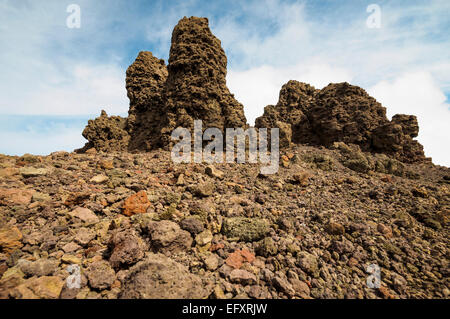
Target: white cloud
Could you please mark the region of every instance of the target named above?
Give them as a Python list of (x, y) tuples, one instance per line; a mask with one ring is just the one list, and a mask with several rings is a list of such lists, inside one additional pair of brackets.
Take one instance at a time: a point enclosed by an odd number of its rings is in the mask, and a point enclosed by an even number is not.
[[(16, 114), (41, 114), (64, 115), (91, 114), (99, 114), (101, 109), (105, 109), (108, 114), (126, 113), (128, 109), (128, 100), (125, 87), (125, 76), (124, 72), (120, 67), (112, 65), (91, 65), (79, 64), (69, 68), (67, 73), (63, 74), (56, 72), (53, 74), (47, 74), (47, 78), (39, 82), (30, 90), (24, 90), (21, 103), (21, 108), (12, 111)], [(7, 101), (8, 105), (14, 103), (14, 101)], [(2, 104), (0, 108), (5, 107), (4, 113), (7, 106)]]
[(446, 97), (429, 73), (425, 72), (416, 72), (402, 75), (393, 81), (382, 81), (371, 88), (367, 91), (387, 108), (388, 117), (390, 118), (396, 114), (412, 114), (417, 116), (420, 129), (418, 139), (424, 147), (426, 155), (432, 157), (434, 163), (447, 166), (450, 166), (450, 152), (448, 147), (450, 144), (450, 132), (449, 128), (450, 118), (450, 105), (446, 101)]

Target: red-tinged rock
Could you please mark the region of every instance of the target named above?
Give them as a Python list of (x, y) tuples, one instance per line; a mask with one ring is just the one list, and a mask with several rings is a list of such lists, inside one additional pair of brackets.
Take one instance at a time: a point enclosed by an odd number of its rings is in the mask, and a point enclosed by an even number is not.
[(377, 230), (387, 238), (391, 238), (393, 236), (392, 232), (391, 227), (383, 225), (381, 223), (377, 225)]
[(0, 177), (11, 177), (19, 174), (19, 169), (14, 167), (5, 167), (7, 168), (0, 169)]
[(247, 249), (242, 249), (244, 250), (237, 250), (229, 255), (227, 259), (225, 261), (226, 264), (233, 268), (238, 269), (241, 267), (244, 262), (247, 262), (252, 263), (255, 259), (255, 255), (252, 253)]
[(223, 249), (225, 247), (223, 243), (219, 243), (217, 244), (212, 244), (209, 250), (212, 252), (219, 250), (219, 249)]
[(139, 192), (127, 198), (124, 203), (123, 208), (123, 214), (127, 216), (133, 216), (131, 215), (146, 213), (147, 209), (151, 205), (147, 197), (147, 195), (145, 191), (139, 191)]
[(378, 290), (378, 291), (382, 298), (387, 299), (395, 299), (395, 298), (387, 287), (383, 286), (379, 286), (381, 287)]
[(227, 265), (233, 268), (238, 269), (241, 267), (244, 261), (244, 257), (242, 255), (239, 250), (237, 250), (229, 255), (225, 262)]
[(0, 204), (6, 205), (10, 204), (23, 205), (27, 205), (31, 203), (32, 197), (34, 190), (18, 189), (12, 189), (0, 188)]
[(242, 249), (240, 253), (241, 253), (241, 254), (247, 262), (252, 263), (255, 259), (255, 255), (248, 250), (246, 249)]

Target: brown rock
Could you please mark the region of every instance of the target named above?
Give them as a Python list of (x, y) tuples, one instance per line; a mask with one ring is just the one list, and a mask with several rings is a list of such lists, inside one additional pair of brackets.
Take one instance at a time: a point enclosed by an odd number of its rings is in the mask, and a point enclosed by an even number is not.
[(108, 152), (111, 151), (119, 151), (127, 149), (130, 136), (126, 130), (127, 120), (119, 116), (108, 116), (106, 112), (102, 109), (101, 115), (94, 120), (89, 120), (87, 125), (82, 134), (88, 141), (84, 147), (75, 151), (80, 152), (85, 152), (89, 149), (94, 148), (98, 151)]
[(139, 191), (139, 192), (131, 196), (126, 199), (123, 205), (123, 214), (127, 216), (131, 216), (135, 214), (139, 214), (146, 213), (149, 206), (151, 205), (148, 199), (147, 194), (145, 191)]
[(68, 214), (72, 217), (75, 218), (87, 223), (95, 223), (99, 222), (99, 218), (91, 210), (86, 208), (79, 207), (77, 208)]
[(338, 223), (332, 222), (330, 222), (325, 228), (326, 232), (332, 235), (342, 235), (345, 233), (345, 229), (344, 226)]
[(129, 274), (126, 278), (119, 297), (127, 299), (134, 299), (138, 298), (147, 299), (202, 299), (208, 297), (212, 292), (213, 286), (209, 284), (205, 284), (200, 277), (189, 272), (188, 268), (161, 254), (150, 254), (146, 260), (140, 262), (131, 268)]
[(86, 272), (87, 277), (89, 281), (90, 287), (97, 289), (106, 289), (111, 287), (115, 280), (115, 273), (107, 261), (102, 260), (102, 261), (93, 262), (88, 268)]
[(166, 252), (176, 252), (186, 250), (190, 248), (192, 244), (193, 240), (188, 231), (182, 230), (176, 223), (166, 220), (158, 222), (150, 222), (148, 226), (148, 231), (150, 235), (152, 248), (157, 251)]
[(18, 189), (10, 189), (0, 188), (0, 204), (7, 205), (13, 204), (20, 205), (27, 205), (31, 203), (32, 197), (34, 190)]
[(20, 249), (23, 245), (21, 241), (23, 236), (22, 235), (22, 234), (18, 228), (14, 226), (5, 226), (7, 227), (0, 228), (0, 251), (4, 252), (7, 254), (13, 253), (12, 252), (17, 249)]
[(138, 261), (143, 258), (146, 250), (146, 246), (143, 240), (137, 235), (135, 231), (130, 229), (131, 230), (126, 230), (117, 232), (112, 235), (109, 244), (112, 252), (109, 260), (112, 267), (117, 268), (124, 266), (130, 266)]
[(341, 142), (359, 145), (363, 151), (385, 153), (405, 162), (422, 162), (427, 160), (424, 155), (422, 146), (413, 139), (418, 133), (417, 117), (406, 115), (395, 115), (391, 121), (387, 120), (385, 108), (361, 88), (345, 83), (331, 84), (321, 90), (317, 90), (307, 84), (294, 81), (290, 81), (281, 88), (279, 101), (276, 106), (269, 105), (265, 108), (263, 116), (256, 119), (255, 126), (262, 128), (281, 127), (281, 123), (291, 124), (293, 142), (306, 144), (330, 146), (335, 142)]
[(231, 282), (240, 284), (245, 285), (249, 285), (256, 284), (257, 280), (255, 275), (245, 270), (239, 269), (234, 269), (230, 274), (230, 280)]
[(64, 281), (60, 278), (55, 276), (45, 276), (37, 278), (31, 278), (21, 285), (16, 288), (16, 294), (18, 294), (18, 297), (24, 299), (33, 299), (37, 298), (44, 299), (55, 299), (59, 298), (61, 292), (64, 285)]
[(151, 52), (143, 51), (138, 56), (132, 65), (129, 66), (126, 73), (126, 87), (128, 96), (130, 100), (130, 107), (128, 112), (127, 129), (130, 133), (131, 137), (128, 148), (131, 150), (149, 150), (153, 148), (162, 146), (161, 141), (161, 131), (166, 120), (166, 111), (164, 106), (165, 102), (163, 96), (163, 92), (168, 73), (164, 60), (154, 57)]

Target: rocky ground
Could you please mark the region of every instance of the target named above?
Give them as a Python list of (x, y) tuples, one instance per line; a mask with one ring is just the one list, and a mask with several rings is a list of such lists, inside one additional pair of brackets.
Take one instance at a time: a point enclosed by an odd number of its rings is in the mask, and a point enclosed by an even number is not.
[[(358, 147), (336, 142), (330, 149), (298, 145), (283, 152), (278, 174), (264, 176), (259, 174), (259, 164), (173, 164), (167, 151), (134, 154), (128, 153), (97, 153), (92, 149), (85, 154), (57, 152), (47, 156), (0, 157), (0, 298), (367, 298), (449, 298), (449, 190), (450, 169), (429, 163), (403, 164), (389, 157), (361, 152)], [(366, 268), (370, 263), (381, 267), (381, 288), (368, 288)], [(81, 288), (68, 288), (69, 265), (79, 265), (81, 269)]]

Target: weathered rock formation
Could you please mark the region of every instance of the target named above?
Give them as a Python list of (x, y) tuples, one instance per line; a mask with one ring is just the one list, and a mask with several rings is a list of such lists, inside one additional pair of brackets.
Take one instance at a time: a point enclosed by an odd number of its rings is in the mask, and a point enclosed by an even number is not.
[(128, 131), (126, 129), (127, 123), (127, 119), (119, 116), (113, 116), (109, 117), (103, 109), (100, 116), (94, 120), (89, 120), (87, 125), (82, 133), (83, 137), (89, 141), (80, 151), (82, 152), (91, 148), (94, 148), (99, 151), (120, 151), (126, 149), (130, 138)]
[(172, 129), (178, 126), (187, 127), (193, 127), (193, 120), (202, 119), (204, 127), (215, 127), (222, 130), (228, 127), (236, 128), (246, 126), (246, 121), (242, 104), (235, 100), (229, 91), (226, 85), (227, 58), (219, 40), (209, 30), (207, 18), (182, 18), (174, 30), (172, 36), (172, 41), (168, 68), (169, 74), (165, 88), (166, 104), (166, 109), (169, 113), (168, 120), (169, 127)]
[(127, 121), (127, 129), (131, 136), (128, 148), (131, 150), (147, 150), (160, 145), (161, 125), (165, 121), (167, 116), (163, 94), (164, 89), (168, 73), (164, 60), (154, 57), (151, 52), (143, 51), (138, 56), (132, 65), (129, 66), (126, 73), (126, 84), (127, 94), (130, 101), (129, 115)]
[(204, 129), (214, 126), (219, 129), (245, 127), (247, 124), (242, 105), (235, 99), (226, 86), (226, 78), (227, 58), (219, 40), (211, 32), (208, 25), (208, 19), (192, 17), (181, 19), (173, 31), (169, 62), (167, 68), (163, 60), (156, 58), (149, 52), (140, 52), (136, 60), (128, 69), (126, 75), (127, 94), (130, 100), (129, 115), (127, 119), (109, 118), (104, 115), (88, 124), (83, 135), (89, 142), (82, 150), (92, 147), (102, 151), (113, 150), (148, 151), (155, 148), (166, 147), (171, 144), (170, 135), (176, 127), (193, 128), (193, 120), (202, 120)]
[[(194, 120), (203, 120), (203, 129), (210, 127), (220, 128), (223, 132), (227, 128), (248, 127), (242, 105), (235, 99), (226, 86), (227, 58), (219, 40), (210, 32), (207, 18), (185, 17), (175, 26), (172, 35), (169, 63), (167, 67), (164, 61), (153, 56), (151, 52), (142, 51), (126, 72), (126, 86), (130, 104), (128, 118), (108, 117), (103, 110), (99, 118), (90, 121), (82, 135), (89, 141), (81, 151), (94, 148), (100, 151), (147, 151), (157, 148), (171, 149), (171, 132), (178, 127), (193, 129)], [(276, 127), (280, 129), (280, 147), (285, 148), (295, 143), (330, 146), (335, 142), (341, 142), (358, 145), (362, 151), (383, 153), (405, 162), (420, 162), (426, 160), (422, 145), (413, 139), (418, 135), (418, 125), (416, 116), (396, 115), (390, 122), (386, 116), (386, 109), (363, 89), (346, 83), (331, 84), (319, 91), (310, 85), (296, 81), (290, 81), (282, 87), (277, 105), (270, 105), (266, 107), (262, 116), (256, 119), (256, 128), (272, 128)]]
[(290, 81), (281, 88), (279, 100), (276, 106), (269, 105), (265, 108), (263, 116), (256, 119), (256, 127), (279, 127), (281, 131), (286, 131), (285, 125), (290, 124), (292, 132), (292, 142), (305, 144), (331, 146), (335, 142), (341, 142), (358, 145), (363, 151), (385, 153), (405, 162), (420, 162), (426, 159), (421, 145), (413, 139), (418, 133), (418, 125), (416, 116), (400, 115), (395, 115), (391, 121), (387, 120), (385, 108), (361, 88), (345, 83), (330, 84), (322, 90), (318, 90), (307, 84), (294, 81)]

